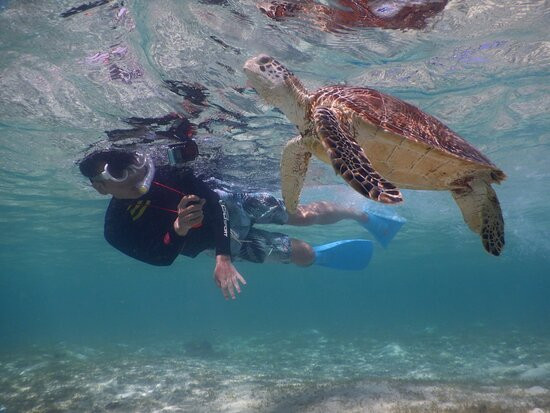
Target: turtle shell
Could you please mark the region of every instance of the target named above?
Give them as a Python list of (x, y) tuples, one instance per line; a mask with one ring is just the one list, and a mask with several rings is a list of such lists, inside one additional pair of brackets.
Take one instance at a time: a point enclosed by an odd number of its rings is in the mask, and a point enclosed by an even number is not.
[(401, 100), (369, 88), (338, 86), (331, 86), (318, 89), (311, 98), (310, 114), (318, 106), (328, 106), (338, 111), (342, 117), (342, 121), (352, 122), (355, 138), (377, 170), (387, 179), (404, 188), (421, 189), (449, 189), (453, 187), (453, 182), (481, 170), (487, 172), (489, 182), (498, 182), (504, 178), (504, 174), (483, 154), (436, 118)]

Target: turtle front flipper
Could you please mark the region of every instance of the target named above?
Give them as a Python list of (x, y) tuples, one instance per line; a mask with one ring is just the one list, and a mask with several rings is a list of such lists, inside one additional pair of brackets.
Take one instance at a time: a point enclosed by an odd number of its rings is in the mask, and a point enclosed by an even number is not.
[(333, 109), (326, 107), (318, 107), (314, 113), (314, 122), (317, 134), (330, 159), (335, 172), (343, 177), (350, 186), (365, 197), (384, 203), (397, 203), (403, 200), (400, 191), (391, 183), (380, 176), (375, 170), (363, 150), (355, 140), (350, 131), (347, 123), (340, 122)]
[(491, 255), (500, 256), (505, 244), (504, 235), (504, 222), (500, 205), (496, 194), (490, 184), (483, 179), (479, 178), (475, 178), (460, 189), (452, 190), (452, 194), (462, 213), (464, 220), (472, 231), (480, 235), (484, 247)]
[(301, 136), (296, 136), (287, 143), (283, 150), (280, 167), (281, 171), (281, 188), (284, 202), (288, 212), (292, 214), (296, 212), (301, 192), (303, 186), (309, 163), (312, 154), (303, 143)]

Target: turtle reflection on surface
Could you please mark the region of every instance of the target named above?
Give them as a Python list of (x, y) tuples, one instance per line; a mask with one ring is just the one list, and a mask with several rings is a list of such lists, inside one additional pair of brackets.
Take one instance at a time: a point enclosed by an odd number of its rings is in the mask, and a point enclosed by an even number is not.
[(336, 6), (327, 6), (312, 0), (298, 0), (294, 1), (265, 1), (258, 4), (259, 10), (274, 20), (282, 20), (288, 17), (310, 17), (314, 19), (322, 30), (331, 32), (345, 29), (375, 27), (390, 29), (422, 29), (426, 27), (428, 19), (436, 15), (444, 9), (448, 0), (392, 0), (340, 0), (333, 2)]

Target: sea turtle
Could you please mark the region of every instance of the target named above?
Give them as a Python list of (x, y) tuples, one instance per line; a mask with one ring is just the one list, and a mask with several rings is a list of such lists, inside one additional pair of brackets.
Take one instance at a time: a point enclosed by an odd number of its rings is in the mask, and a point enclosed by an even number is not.
[(271, 0), (258, 3), (259, 10), (272, 19), (277, 20), (301, 15), (311, 17), (316, 20), (321, 29), (328, 31), (337, 31), (343, 28), (368, 27), (379, 27), (389, 29), (421, 29), (426, 26), (428, 18), (432, 17), (444, 9), (449, 0), (411, 0), (407, 1), (399, 0), (341, 0), (333, 1), (331, 5), (324, 5), (315, 0), (301, 0), (287, 1)]
[(296, 210), (311, 154), (333, 166), (334, 170), (353, 188), (366, 197), (385, 203), (402, 202), (402, 195), (397, 187), (424, 190), (450, 190), (470, 229), (479, 234), (486, 250), (493, 255), (500, 255), (504, 245), (504, 224), (499, 202), (491, 184), (501, 182), (506, 176), (489, 159), (437, 119), (408, 103), (370, 88), (345, 86), (328, 86), (309, 93), (296, 76), (271, 56), (259, 55), (248, 60), (243, 67), (250, 84), (262, 98), (282, 111), (298, 128), (300, 135), (289, 141), (284, 148), (281, 161), (281, 184), (284, 201), (291, 214)]

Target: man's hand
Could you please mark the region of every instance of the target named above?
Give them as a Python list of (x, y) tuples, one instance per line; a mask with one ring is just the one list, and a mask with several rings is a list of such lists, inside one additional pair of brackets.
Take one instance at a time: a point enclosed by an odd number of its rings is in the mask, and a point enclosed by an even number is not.
[(214, 272), (214, 279), (216, 283), (221, 289), (224, 296), (228, 300), (230, 295), (232, 299), (236, 299), (235, 290), (240, 294), (241, 290), (239, 283), (246, 285), (246, 281), (244, 279), (236, 269), (232, 263), (230, 257), (227, 255), (216, 255), (216, 264)]
[(184, 195), (178, 205), (178, 216), (174, 222), (173, 226), (176, 233), (181, 236), (185, 236), (191, 228), (199, 226), (202, 224), (203, 216), (204, 218), (202, 209), (206, 201), (200, 198), (196, 195)]

